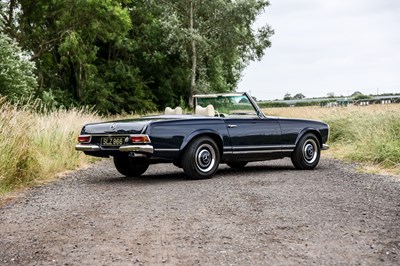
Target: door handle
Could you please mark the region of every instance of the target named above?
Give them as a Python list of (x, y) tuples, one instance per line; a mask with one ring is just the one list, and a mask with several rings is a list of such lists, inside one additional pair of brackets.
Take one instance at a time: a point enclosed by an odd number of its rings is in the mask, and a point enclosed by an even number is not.
[(238, 126), (236, 125), (230, 125), (232, 124), (228, 125), (228, 128), (236, 128)]

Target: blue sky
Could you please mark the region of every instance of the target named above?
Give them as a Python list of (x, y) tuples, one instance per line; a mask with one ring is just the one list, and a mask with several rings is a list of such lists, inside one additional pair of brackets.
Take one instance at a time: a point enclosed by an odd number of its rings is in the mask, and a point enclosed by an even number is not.
[(248, 91), (258, 99), (263, 100), (282, 99), (287, 92), (293, 95), (301, 93), (308, 97), (323, 97), (332, 92), (338, 96), (351, 94), (356, 91), (360, 91), (365, 94), (388, 93), (400, 93), (400, 0), (270, 0), (271, 4), (257, 20), (255, 26), (269, 24), (276, 31), (271, 39), (272, 47), (267, 50), (262, 60), (258, 62), (251, 62), (244, 72), (237, 91)]

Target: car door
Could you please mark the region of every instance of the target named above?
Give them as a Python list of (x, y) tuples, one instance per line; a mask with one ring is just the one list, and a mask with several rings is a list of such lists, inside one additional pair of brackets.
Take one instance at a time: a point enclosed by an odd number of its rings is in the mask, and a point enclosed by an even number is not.
[(262, 154), (280, 152), (282, 144), (281, 139), (281, 132), (280, 125), (276, 119), (272, 118), (259, 118), (256, 117), (252, 118), (228, 118), (224, 119), (231, 139), (231, 150), (233, 155), (238, 154)]

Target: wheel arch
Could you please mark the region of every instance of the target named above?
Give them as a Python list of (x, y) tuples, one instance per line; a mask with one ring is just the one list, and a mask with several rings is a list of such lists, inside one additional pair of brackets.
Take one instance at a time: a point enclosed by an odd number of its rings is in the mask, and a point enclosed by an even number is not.
[(223, 140), (221, 136), (218, 132), (211, 130), (199, 130), (197, 131), (196, 131), (187, 136), (182, 143), (180, 149), (182, 155), (182, 151), (183, 152), (190, 142), (197, 138), (204, 136), (210, 137), (210, 138), (214, 140), (218, 147), (220, 154), (221, 158), (223, 154)]
[(320, 147), (322, 148), (323, 145), (322, 140), (322, 136), (320, 132), (317, 129), (313, 128), (304, 128), (298, 135), (295, 143), (296, 147), (298, 143), (303, 136), (309, 133), (310, 133), (314, 134), (317, 138), (319, 142)]

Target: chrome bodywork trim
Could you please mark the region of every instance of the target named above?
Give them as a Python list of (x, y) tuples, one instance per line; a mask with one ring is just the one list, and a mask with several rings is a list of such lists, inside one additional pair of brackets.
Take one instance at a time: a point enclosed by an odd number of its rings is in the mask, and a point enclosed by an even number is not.
[(75, 146), (75, 150), (80, 151), (99, 151), (101, 149), (100, 146), (96, 145), (82, 144), (78, 144)]
[(224, 151), (223, 154), (259, 154), (266, 153), (264, 154), (271, 153), (278, 153), (291, 152), (295, 149), (273, 149), (269, 150), (259, 150), (241, 151)]
[(297, 145), (282, 145), (282, 149), (294, 149), (296, 146)]
[(266, 150), (288, 149), (294, 149), (295, 147), (295, 145), (267, 145), (263, 146), (236, 146), (231, 148), (235, 151), (246, 150), (250, 149), (251, 150), (263, 149)]
[(236, 146), (231, 148), (235, 151), (236, 151), (252, 149), (278, 149), (282, 147), (280, 146)]
[(232, 154), (252, 154), (269, 153), (274, 153), (289, 152), (294, 150), (286, 150), (278, 149), (276, 150), (261, 150), (245, 151), (233, 151)]
[(138, 152), (142, 153), (153, 154), (154, 153), (154, 149), (153, 146), (149, 145), (125, 145), (119, 147), (119, 151), (124, 152)]
[(94, 134), (89, 133), (86, 135), (89, 135), (93, 137), (128, 137), (132, 135), (142, 135), (140, 134), (125, 134), (127, 133), (121, 134), (113, 134), (109, 133), (111, 134), (106, 133), (100, 134), (101, 133), (97, 134), (96, 133)]
[[(125, 146), (115, 147), (115, 150), (118, 150), (122, 152), (136, 152), (140, 153), (153, 154), (154, 150), (153, 146), (149, 145), (123, 145)], [(97, 145), (79, 144), (75, 145), (75, 150), (80, 151), (92, 151), (90, 152), (105, 150), (114, 150), (112, 149), (102, 149), (101, 146)]]
[(154, 151), (161, 152), (176, 152), (181, 150), (179, 149), (164, 149), (160, 148), (162, 149), (154, 149)]
[(322, 150), (328, 150), (329, 149), (329, 145), (325, 144), (322, 145)]

